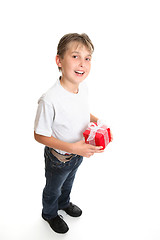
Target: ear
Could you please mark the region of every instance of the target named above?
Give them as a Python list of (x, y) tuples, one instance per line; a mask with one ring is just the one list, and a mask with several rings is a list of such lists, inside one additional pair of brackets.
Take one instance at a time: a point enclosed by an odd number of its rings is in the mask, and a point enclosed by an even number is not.
[(61, 60), (59, 55), (56, 55), (56, 58), (55, 58), (57, 66), (60, 67), (62, 67)]

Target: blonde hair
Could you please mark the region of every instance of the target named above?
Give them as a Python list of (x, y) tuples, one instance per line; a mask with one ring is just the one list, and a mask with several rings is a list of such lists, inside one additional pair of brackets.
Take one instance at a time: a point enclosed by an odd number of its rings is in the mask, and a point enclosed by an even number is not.
[[(78, 42), (82, 44), (87, 47), (87, 48), (91, 53), (92, 54), (94, 50), (94, 46), (87, 34), (83, 33), (82, 34), (74, 33), (68, 33), (70, 34), (66, 34), (61, 38), (57, 47), (57, 55), (58, 55), (63, 59), (65, 53), (68, 49), (68, 47), (69, 43), (74, 42)], [(57, 67), (59, 68), (59, 71), (61, 71), (61, 67)]]

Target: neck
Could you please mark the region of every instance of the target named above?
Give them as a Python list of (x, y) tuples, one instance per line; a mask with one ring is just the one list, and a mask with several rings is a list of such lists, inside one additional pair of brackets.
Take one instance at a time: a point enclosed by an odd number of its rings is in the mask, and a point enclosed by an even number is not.
[(77, 94), (79, 89), (79, 84), (75, 84), (71, 82), (67, 81), (64, 80), (62, 76), (60, 79), (60, 83), (63, 88), (72, 93)]

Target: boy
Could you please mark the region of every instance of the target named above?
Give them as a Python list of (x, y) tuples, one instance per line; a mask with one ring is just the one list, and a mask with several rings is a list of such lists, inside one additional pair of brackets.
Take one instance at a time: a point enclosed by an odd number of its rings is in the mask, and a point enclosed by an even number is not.
[(57, 50), (56, 63), (62, 74), (60, 78), (49, 91), (40, 98), (35, 121), (35, 126), (34, 130), (35, 140), (45, 145), (45, 170), (46, 184), (43, 193), (43, 206), (42, 215), (43, 219), (47, 221), (53, 230), (58, 233), (66, 233), (69, 229), (62, 217), (58, 215), (58, 210), (63, 210), (72, 217), (78, 217), (82, 214), (82, 210), (77, 206), (70, 202), (70, 194), (75, 176), (76, 172), (84, 157), (89, 157), (96, 153), (102, 153), (101, 147), (94, 146), (87, 144), (83, 141), (83, 132), (87, 127), (89, 122), (97, 122), (98, 118), (90, 114), (87, 99), (87, 90), (86, 86), (83, 82), (90, 72), (92, 55), (94, 47), (89, 37), (85, 34), (80, 34), (74, 33), (72, 34), (67, 34), (62, 37), (58, 45)]

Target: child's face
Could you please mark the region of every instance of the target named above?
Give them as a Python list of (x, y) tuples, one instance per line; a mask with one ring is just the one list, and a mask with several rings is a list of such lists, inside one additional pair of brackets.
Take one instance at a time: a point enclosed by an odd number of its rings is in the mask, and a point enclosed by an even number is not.
[(68, 50), (66, 51), (64, 56), (63, 59), (59, 58), (59, 56), (57, 56), (58, 60), (57, 64), (60, 68), (61, 67), (62, 72), (62, 76), (64, 80), (67, 80), (73, 83), (78, 85), (81, 82), (87, 77), (90, 71), (91, 65), (91, 54), (89, 50), (82, 44), (77, 42), (71, 42), (68, 47)]

